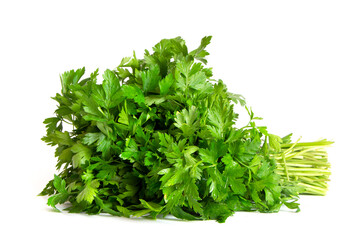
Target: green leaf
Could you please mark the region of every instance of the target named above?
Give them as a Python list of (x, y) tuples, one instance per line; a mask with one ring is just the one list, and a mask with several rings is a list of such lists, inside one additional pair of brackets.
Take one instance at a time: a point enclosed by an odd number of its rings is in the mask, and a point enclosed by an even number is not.
[(141, 204), (142, 202), (143, 207), (150, 209), (150, 210), (155, 212), (159, 212), (165, 207), (163, 206), (153, 202), (148, 202), (142, 199), (140, 199)]
[(297, 209), (297, 213), (298, 212), (300, 211), (299, 204), (300, 203), (292, 202), (288, 202), (284, 201), (284, 203), (283, 201), (284, 205), (290, 209)]
[(199, 126), (198, 116), (199, 116), (196, 106), (192, 106), (188, 109), (190, 110), (184, 109), (180, 112), (176, 113), (175, 121), (174, 125), (180, 129), (182, 130), (184, 137), (188, 137), (192, 135), (198, 130)]
[(273, 194), (272, 193), (269, 189), (266, 188), (264, 189), (265, 193), (265, 198), (267, 202), (271, 205), (273, 205), (275, 201), (274, 198)]
[[(83, 108), (86, 114), (83, 118), (84, 120), (89, 121), (97, 121), (102, 122), (107, 121), (106, 117), (98, 104), (93, 98), (87, 98), (89, 97), (81, 99), (83, 100), (84, 107)], [(105, 106), (105, 103), (104, 104)]]
[(52, 207), (57, 211), (59, 211), (56, 207), (57, 204), (61, 204), (67, 201), (67, 200), (69, 196), (68, 194), (60, 193), (58, 194), (56, 194), (48, 198), (47, 204)]
[(125, 125), (129, 125), (129, 118), (128, 114), (124, 109), (123, 107), (119, 114), (118, 122)]
[(160, 79), (161, 81), (160, 70), (159, 65), (155, 64), (156, 65), (151, 65), (149, 69), (145, 71), (142, 72), (141, 76), (143, 84), (143, 89), (145, 93), (146, 94), (156, 89), (159, 84)]
[(196, 72), (196, 73), (190, 76), (189, 83), (189, 87), (193, 88), (193, 89), (201, 91), (202, 89), (206, 88), (206, 86), (208, 82), (207, 81), (206, 82), (207, 78), (204, 72), (200, 71), (201, 72)]
[(204, 213), (204, 217), (207, 219), (212, 219), (216, 220), (220, 223), (224, 223), (229, 216), (233, 215), (234, 212), (228, 208), (227, 204), (221, 203), (210, 202), (205, 206)]
[(145, 101), (144, 95), (142, 91), (139, 87), (130, 85), (123, 85), (121, 88), (121, 94), (128, 99), (131, 99), (138, 103), (141, 103)]
[(72, 146), (71, 150), (74, 154), (72, 158), (72, 163), (74, 168), (77, 168), (89, 161), (92, 153), (91, 150), (80, 143), (77, 143)]
[(169, 91), (175, 80), (173, 76), (173, 74), (168, 74), (165, 78), (159, 81), (160, 94), (162, 95), (166, 95)]
[(108, 108), (112, 108), (118, 105), (122, 100), (122, 96), (120, 90), (120, 81), (117, 77), (114, 72), (108, 69), (104, 72), (103, 76), (104, 80), (102, 84), (104, 90), (105, 96), (105, 106)]
[(140, 217), (145, 215), (149, 213), (150, 212), (152, 211), (149, 209), (144, 209), (142, 210), (132, 211), (131, 216), (136, 217)]
[(173, 207), (171, 210), (171, 214), (176, 217), (181, 219), (190, 220), (200, 220), (200, 218), (189, 213), (184, 211), (182, 208), (177, 206), (178, 207)]
[(97, 76), (99, 75), (98, 71), (99, 73), (99, 68), (97, 68), (94, 72), (90, 74), (90, 78), (95, 84), (97, 80)]
[(212, 197), (216, 202), (220, 202), (226, 199), (229, 193), (227, 189), (226, 179), (225, 178), (216, 167), (211, 167), (206, 169), (208, 174), (209, 174), (209, 178), (207, 179), (207, 183), (209, 186), (209, 191)]
[(93, 180), (84, 185), (86, 186), (84, 188), (81, 192), (80, 192), (76, 198), (77, 203), (78, 202), (85, 201), (89, 203), (92, 203), (98, 191), (97, 187), (98, 188), (100, 184), (98, 180)]
[(90, 145), (96, 142), (104, 136), (104, 134), (100, 132), (95, 132), (97, 133), (89, 133), (85, 134), (84, 138), (82, 139), (82, 143), (88, 145)]
[(279, 136), (271, 134), (269, 134), (269, 142), (270, 146), (274, 151), (279, 152), (281, 150), (281, 146), (282, 140)]
[(69, 146), (73, 144), (73, 142), (69, 134), (69, 132), (65, 131), (66, 132), (55, 131), (53, 135), (52, 136), (52, 140), (58, 144), (60, 145), (64, 145)]
[(43, 121), (43, 122), (46, 126), (48, 135), (49, 134), (52, 133), (56, 131), (60, 131), (62, 130), (60, 125), (59, 124), (59, 123), (61, 119), (57, 117), (50, 117), (52, 118), (48, 118)]
[(65, 180), (61, 179), (60, 177), (55, 174), (54, 177), (54, 181), (53, 183), (56, 190), (60, 193), (67, 193), (66, 189), (64, 188), (66, 188), (66, 184)]
[(212, 36), (207, 36), (203, 38), (202, 38), (200, 46), (196, 49), (190, 52), (189, 54), (194, 56), (195, 58), (196, 59), (204, 63), (205, 64), (207, 63), (207, 59), (206, 61), (205, 57), (210, 54), (205, 50), (205, 49), (208, 44), (210, 44), (210, 42), (212, 38)]
[(85, 67), (83, 68), (75, 70), (77, 71), (72, 70), (65, 72), (61, 75), (60, 80), (61, 78), (62, 94), (67, 94), (70, 86), (76, 84), (84, 74), (85, 72)]
[(66, 184), (65, 180), (61, 179), (60, 177), (55, 174), (53, 184), (58, 193), (50, 197), (49, 198), (47, 204), (52, 207), (57, 211), (59, 211), (56, 207), (57, 204), (61, 204), (67, 201), (69, 194), (67, 190), (66, 189)]
[(166, 98), (162, 96), (154, 95), (149, 95), (151, 96), (146, 96), (145, 99), (145, 104), (149, 106), (154, 105), (152, 104), (158, 105), (164, 102), (165, 100), (166, 102)]

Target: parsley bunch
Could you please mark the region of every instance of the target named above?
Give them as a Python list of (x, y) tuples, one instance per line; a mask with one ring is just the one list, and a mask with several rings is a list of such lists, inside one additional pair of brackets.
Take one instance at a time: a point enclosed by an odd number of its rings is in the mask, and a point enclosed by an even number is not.
[[(304, 192), (316, 194), (325, 193), (328, 163), (325, 155), (320, 155), (323, 163), (317, 170), (312, 162), (324, 151), (314, 147), (304, 152), (300, 143), (290, 143), (290, 135), (283, 138), (270, 134), (264, 126), (256, 126), (254, 114), (241, 95), (230, 93), (222, 81), (212, 79), (212, 69), (205, 66), (208, 53), (205, 48), (210, 42), (211, 36), (203, 38), (199, 47), (190, 52), (182, 38), (164, 39), (154, 46), (152, 54), (146, 50), (142, 60), (135, 56), (124, 58), (115, 70), (106, 70), (102, 76), (103, 80), (98, 82), (98, 69), (87, 78), (83, 78), (86, 68), (68, 71), (61, 75), (61, 92), (52, 98), (59, 103), (54, 116), (45, 120), (47, 132), (42, 140), (56, 148), (55, 155), (58, 159), (56, 167), (59, 171), (40, 194), (49, 195), (48, 204), (56, 209), (56, 205), (66, 202), (72, 203), (65, 209), (71, 212), (85, 212), (89, 214), (107, 213), (118, 216), (133, 217), (164, 217), (170, 214), (178, 218), (190, 220), (203, 219), (215, 219), (221, 223), (236, 211), (277, 212), (283, 204), (292, 209), (298, 209), (298, 194)], [(249, 115), (249, 123), (241, 128), (234, 128), (238, 115), (234, 111), (234, 104), (240, 104), (246, 108)], [(307, 153), (308, 166), (301, 165), (304, 158), (296, 157)], [(307, 169), (318, 175), (299, 175)]]

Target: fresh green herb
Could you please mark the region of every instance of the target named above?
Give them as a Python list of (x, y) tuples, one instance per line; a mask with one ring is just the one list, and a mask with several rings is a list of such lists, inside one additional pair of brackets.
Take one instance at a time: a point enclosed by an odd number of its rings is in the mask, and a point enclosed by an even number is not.
[[(61, 93), (52, 98), (59, 103), (54, 116), (45, 120), (47, 131), (42, 140), (56, 148), (55, 155), (58, 159), (56, 167), (59, 172), (45, 187), (40, 195), (49, 195), (48, 205), (56, 209), (57, 205), (66, 202), (72, 203), (66, 210), (73, 212), (85, 212), (89, 214), (107, 213), (118, 216), (133, 217), (145, 216), (150, 218), (165, 217), (170, 214), (178, 218), (190, 220), (211, 219), (223, 222), (236, 211), (278, 212), (283, 205), (298, 210), (298, 193), (325, 194), (329, 173), (326, 153), (321, 147), (332, 143), (325, 141), (310, 143), (290, 143), (290, 135), (282, 138), (268, 132), (266, 127), (256, 125), (255, 121), (259, 119), (247, 105), (241, 95), (230, 93), (222, 81), (212, 79), (212, 69), (206, 67), (208, 53), (205, 49), (212, 37), (204, 37), (196, 50), (189, 51), (183, 39), (178, 38), (164, 39), (154, 46), (152, 53), (146, 50), (143, 60), (135, 56), (123, 58), (116, 69), (105, 71), (100, 82), (98, 69), (87, 78), (83, 77), (86, 68), (72, 70), (61, 75)], [(249, 123), (240, 129), (234, 126), (238, 116), (234, 111), (234, 104), (240, 104), (245, 107), (249, 115)]]

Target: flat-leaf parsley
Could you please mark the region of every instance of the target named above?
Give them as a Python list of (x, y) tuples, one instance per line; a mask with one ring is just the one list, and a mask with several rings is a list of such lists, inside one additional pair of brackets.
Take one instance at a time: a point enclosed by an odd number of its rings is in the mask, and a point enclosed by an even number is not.
[[(58, 103), (55, 115), (44, 120), (47, 130), (42, 140), (56, 148), (55, 155), (58, 159), (56, 167), (59, 172), (46, 186), (40, 195), (49, 195), (48, 204), (54, 208), (59, 204), (69, 202), (68, 211), (92, 214), (107, 213), (118, 216), (133, 217), (145, 216), (154, 218), (172, 215), (178, 218), (190, 220), (214, 219), (222, 223), (236, 211), (278, 212), (283, 205), (291, 209), (298, 209), (297, 199), (301, 193), (325, 195), (327, 187), (326, 183), (330, 173), (324, 147), (332, 143), (325, 140), (309, 143), (290, 142), (290, 135), (282, 138), (268, 132), (267, 128), (254, 123), (261, 118), (255, 116), (241, 95), (230, 93), (223, 81), (212, 79), (212, 69), (206, 67), (206, 46), (210, 43), (211, 35), (202, 39), (199, 47), (190, 52), (182, 38), (164, 39), (154, 46), (151, 53), (147, 49), (142, 60), (135, 56), (123, 58), (116, 69), (104, 71), (101, 82), (98, 69), (84, 79), (85, 68), (65, 72), (60, 78), (62, 90), (52, 98)], [(234, 104), (240, 104), (246, 108), (249, 116), (249, 123), (240, 129), (234, 126), (238, 116), (234, 111)]]

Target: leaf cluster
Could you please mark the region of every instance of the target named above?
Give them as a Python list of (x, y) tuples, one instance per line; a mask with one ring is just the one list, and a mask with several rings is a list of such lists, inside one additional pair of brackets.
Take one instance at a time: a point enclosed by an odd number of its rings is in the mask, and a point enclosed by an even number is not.
[[(190, 220), (203, 219), (214, 219), (222, 223), (236, 211), (278, 212), (283, 203), (290, 208), (297, 208), (297, 193), (294, 188), (284, 183), (275, 171), (276, 161), (270, 157), (269, 151), (279, 149), (282, 139), (267, 132), (266, 127), (256, 127), (254, 113), (246, 105), (244, 99), (241, 95), (230, 93), (223, 81), (212, 79), (212, 69), (206, 67), (206, 57), (209, 53), (205, 50), (211, 39), (210, 35), (202, 39), (199, 47), (190, 52), (182, 38), (164, 39), (154, 46), (151, 53), (147, 49), (142, 60), (135, 56), (123, 58), (115, 70), (106, 69), (100, 81), (98, 69), (84, 79), (85, 68), (65, 72), (60, 78), (62, 90), (53, 98), (58, 104), (54, 117), (45, 119), (47, 131), (42, 140), (56, 148), (55, 155), (58, 160), (56, 167), (59, 172), (45, 187), (40, 195), (49, 195), (48, 205), (54, 207), (67, 201), (72, 204), (66, 209), (71, 212), (85, 212), (89, 214), (107, 213), (118, 216), (133, 217), (145, 216), (153, 218), (164, 217), (170, 214), (178, 218)], [(249, 116), (249, 123), (241, 128), (233, 127), (239, 115), (234, 112), (234, 104), (240, 104), (247, 109)]]

